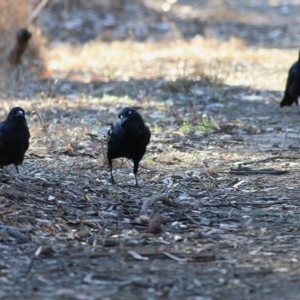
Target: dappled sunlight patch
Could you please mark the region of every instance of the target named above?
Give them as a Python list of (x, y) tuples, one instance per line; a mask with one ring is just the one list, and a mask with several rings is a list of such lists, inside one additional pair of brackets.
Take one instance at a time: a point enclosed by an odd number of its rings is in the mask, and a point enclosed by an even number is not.
[[(230, 41), (221, 43), (213, 44), (210, 39), (196, 38), (190, 41), (177, 40), (172, 42), (141, 43), (129, 42), (116, 42), (109, 44), (104, 44), (100, 42), (91, 42), (83, 46), (75, 48), (67, 45), (55, 47), (49, 54), (47, 61), (49, 69), (53, 69), (59, 78), (60, 73), (67, 75), (77, 70), (91, 74), (97, 74), (97, 79), (103, 81), (114, 80), (144, 79), (159, 78), (163, 77), (167, 80), (177, 81), (182, 80), (190, 81), (202, 80), (214, 83), (221, 83), (235, 86), (242, 85), (258, 88), (279, 90), (278, 81), (283, 87), (288, 66), (292, 63), (296, 56), (295, 51), (287, 50), (249, 48), (235, 44)], [(90, 77), (90, 81), (96, 79)]]

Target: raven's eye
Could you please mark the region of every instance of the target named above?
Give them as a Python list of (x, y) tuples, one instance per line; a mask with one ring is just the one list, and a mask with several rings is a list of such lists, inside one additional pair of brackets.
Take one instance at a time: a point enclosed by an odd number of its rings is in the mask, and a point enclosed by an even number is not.
[(128, 113), (128, 115), (131, 115), (132, 113), (133, 112), (129, 110)]

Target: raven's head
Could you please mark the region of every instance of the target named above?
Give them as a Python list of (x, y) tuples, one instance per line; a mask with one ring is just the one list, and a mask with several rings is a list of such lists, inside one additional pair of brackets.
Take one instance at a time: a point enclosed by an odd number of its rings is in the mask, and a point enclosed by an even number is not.
[(124, 128), (130, 127), (134, 125), (134, 124), (139, 125), (143, 125), (144, 123), (142, 118), (138, 112), (134, 109), (129, 107), (126, 107), (122, 109), (118, 116), (120, 120), (121, 126)]
[(7, 117), (7, 121), (22, 120), (26, 120), (25, 117), (25, 111), (20, 107), (14, 107), (9, 113)]

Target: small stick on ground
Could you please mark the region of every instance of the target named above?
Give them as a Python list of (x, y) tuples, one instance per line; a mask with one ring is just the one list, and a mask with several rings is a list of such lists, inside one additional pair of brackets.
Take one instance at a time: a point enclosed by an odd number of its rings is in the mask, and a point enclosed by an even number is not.
[(145, 200), (142, 205), (141, 209), (140, 214), (141, 215), (147, 214), (147, 212), (150, 206), (154, 205), (156, 202), (160, 201), (164, 202), (162, 201), (168, 200), (168, 195), (166, 194), (161, 194), (163, 195), (154, 196)]

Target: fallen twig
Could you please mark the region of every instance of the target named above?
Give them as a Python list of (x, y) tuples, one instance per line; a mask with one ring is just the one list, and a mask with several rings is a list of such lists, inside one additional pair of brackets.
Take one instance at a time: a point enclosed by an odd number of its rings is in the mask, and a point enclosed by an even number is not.
[(281, 170), (270, 168), (256, 169), (252, 169), (248, 167), (242, 167), (240, 164), (238, 168), (232, 168), (230, 169), (230, 173), (240, 175), (254, 175), (258, 174), (277, 175), (281, 175), (289, 173), (289, 171), (287, 170)]
[(150, 206), (154, 204), (159, 201), (167, 201), (168, 197), (167, 194), (163, 194), (161, 195), (156, 196), (146, 199), (144, 202), (141, 208), (140, 215), (148, 214), (147, 213), (147, 212)]

